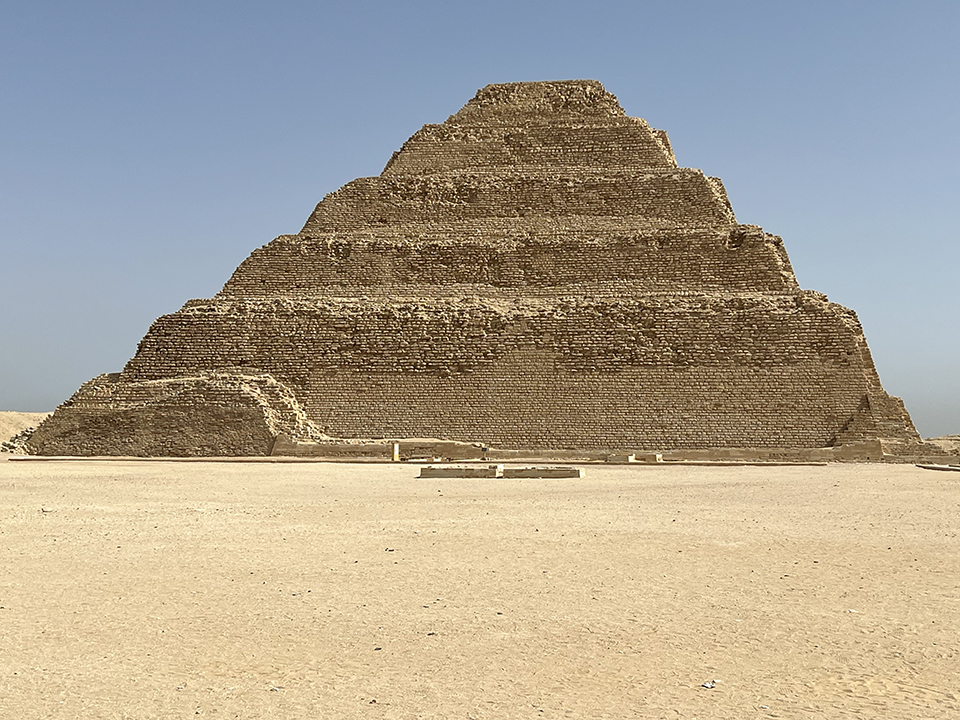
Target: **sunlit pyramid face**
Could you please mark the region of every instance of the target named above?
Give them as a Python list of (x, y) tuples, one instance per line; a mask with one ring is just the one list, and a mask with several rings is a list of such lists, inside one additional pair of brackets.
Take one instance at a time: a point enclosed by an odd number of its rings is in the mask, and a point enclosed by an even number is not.
[(34, 436), (34, 451), (48, 454), (247, 455), (273, 452), (278, 441), (428, 438), (504, 448), (628, 449), (763, 447), (813, 448), (870, 439), (919, 440), (902, 403), (883, 392), (855, 313), (799, 289), (781, 239), (737, 221), (720, 180), (677, 165), (667, 134), (625, 114), (614, 96), (593, 80), (490, 85), (442, 124), (425, 125), (390, 159), (380, 176), (355, 180), (322, 199), (299, 234), (280, 237), (249, 255), (215, 299), (194, 301), (155, 322), (122, 372), (90, 381)]

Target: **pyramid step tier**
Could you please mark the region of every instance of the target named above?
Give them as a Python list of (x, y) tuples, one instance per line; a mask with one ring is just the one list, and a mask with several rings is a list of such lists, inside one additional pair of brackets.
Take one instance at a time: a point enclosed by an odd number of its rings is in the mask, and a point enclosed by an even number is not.
[(640, 118), (615, 117), (602, 124), (570, 123), (555, 122), (523, 125), (462, 125), (450, 123), (425, 126), (407, 141), (386, 166), (383, 176), (403, 174), (430, 174), (458, 170), (476, 170), (509, 169), (526, 166), (544, 169), (585, 168), (615, 170), (627, 168), (676, 168), (677, 164), (665, 132), (652, 129)]
[(458, 172), (429, 175), (392, 175), (357, 179), (325, 197), (305, 224), (302, 235), (409, 223), (465, 221), (492, 218), (593, 216), (602, 217), (640, 216), (656, 221), (722, 227), (736, 221), (721, 184), (694, 169), (673, 169), (661, 171), (566, 173), (541, 171), (488, 173)]
[(727, 231), (704, 229), (645, 231), (620, 224), (608, 226), (536, 227), (532, 222), (523, 227), (474, 223), (447, 227), (431, 225), (342, 233), (327, 233), (313, 237), (283, 236), (254, 252), (243, 262), (221, 291), (220, 297), (244, 297), (367, 294), (371, 293), (482, 294), (494, 290), (532, 293), (635, 294), (676, 291), (739, 291), (794, 292), (798, 287), (780, 237), (767, 234), (755, 226), (733, 226)]

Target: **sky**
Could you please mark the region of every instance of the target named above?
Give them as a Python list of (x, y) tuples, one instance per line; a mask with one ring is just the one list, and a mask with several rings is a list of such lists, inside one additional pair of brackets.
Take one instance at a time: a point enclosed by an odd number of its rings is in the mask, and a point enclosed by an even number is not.
[(447, 2), (226, 2), (166, 0), (162, 3), (0, 1), (0, 410), (50, 411), (95, 374), (120, 371), (153, 320), (192, 299), (212, 297), (250, 251), (279, 235), (298, 231), (320, 198), (356, 177), (378, 175), (393, 152), (423, 124), (444, 121), (489, 82), (596, 78), (618, 97), (625, 111), (669, 132), (679, 163), (722, 178), (738, 218), (783, 237), (800, 284), (857, 311), (886, 391), (902, 397), (923, 437), (960, 432), (960, 2), (727, 1)]

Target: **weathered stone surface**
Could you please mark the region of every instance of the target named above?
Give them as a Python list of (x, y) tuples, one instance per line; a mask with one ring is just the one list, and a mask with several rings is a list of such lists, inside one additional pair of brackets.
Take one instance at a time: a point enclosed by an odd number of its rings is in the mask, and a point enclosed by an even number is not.
[(419, 478), (502, 478), (504, 473), (504, 469), (502, 465), (479, 466), (474, 465), (472, 466), (443, 466), (439, 467), (429, 466), (422, 466)]
[(140, 382), (123, 381), (118, 374), (101, 375), (86, 383), (56, 411), (57, 420), (43, 424), (30, 438), (30, 447), (45, 455), (216, 456), (268, 455), (277, 436), (285, 434), (317, 439), (326, 438), (307, 418), (290, 391), (268, 375), (245, 375), (237, 373), (210, 373), (196, 376), (187, 375)]
[(583, 471), (581, 468), (569, 467), (535, 467), (505, 467), (503, 471), (503, 476), (505, 479), (518, 478), (583, 478)]
[(298, 440), (431, 438), (500, 447), (642, 451), (713, 448), (814, 448), (879, 439), (913, 445), (920, 441), (901, 402), (883, 391), (856, 315), (814, 292), (800, 290), (780, 237), (737, 222), (721, 181), (678, 166), (666, 133), (625, 115), (615, 98), (594, 81), (489, 85), (446, 123), (424, 126), (395, 154), (379, 177), (357, 179), (323, 199), (297, 235), (282, 236), (250, 254), (214, 299), (189, 301), (181, 310), (156, 321), (121, 374), (89, 382), (30, 439), (32, 451), (45, 454), (264, 454), (281, 433), (282, 446), (313, 453)]

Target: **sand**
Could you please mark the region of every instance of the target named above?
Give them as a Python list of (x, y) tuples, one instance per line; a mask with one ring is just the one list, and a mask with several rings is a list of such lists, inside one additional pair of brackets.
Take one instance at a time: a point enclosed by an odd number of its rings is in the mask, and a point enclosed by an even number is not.
[(761, 468), (587, 466), (582, 480), (417, 480), (415, 465), (32, 462), (2, 459), (0, 463), (0, 718), (237, 718), (940, 718), (960, 715), (960, 473), (935, 473), (908, 466), (861, 465)]
[(0, 442), (6, 441), (28, 427), (36, 427), (52, 413), (47, 412), (37, 413), (6, 411), (0, 411)]

